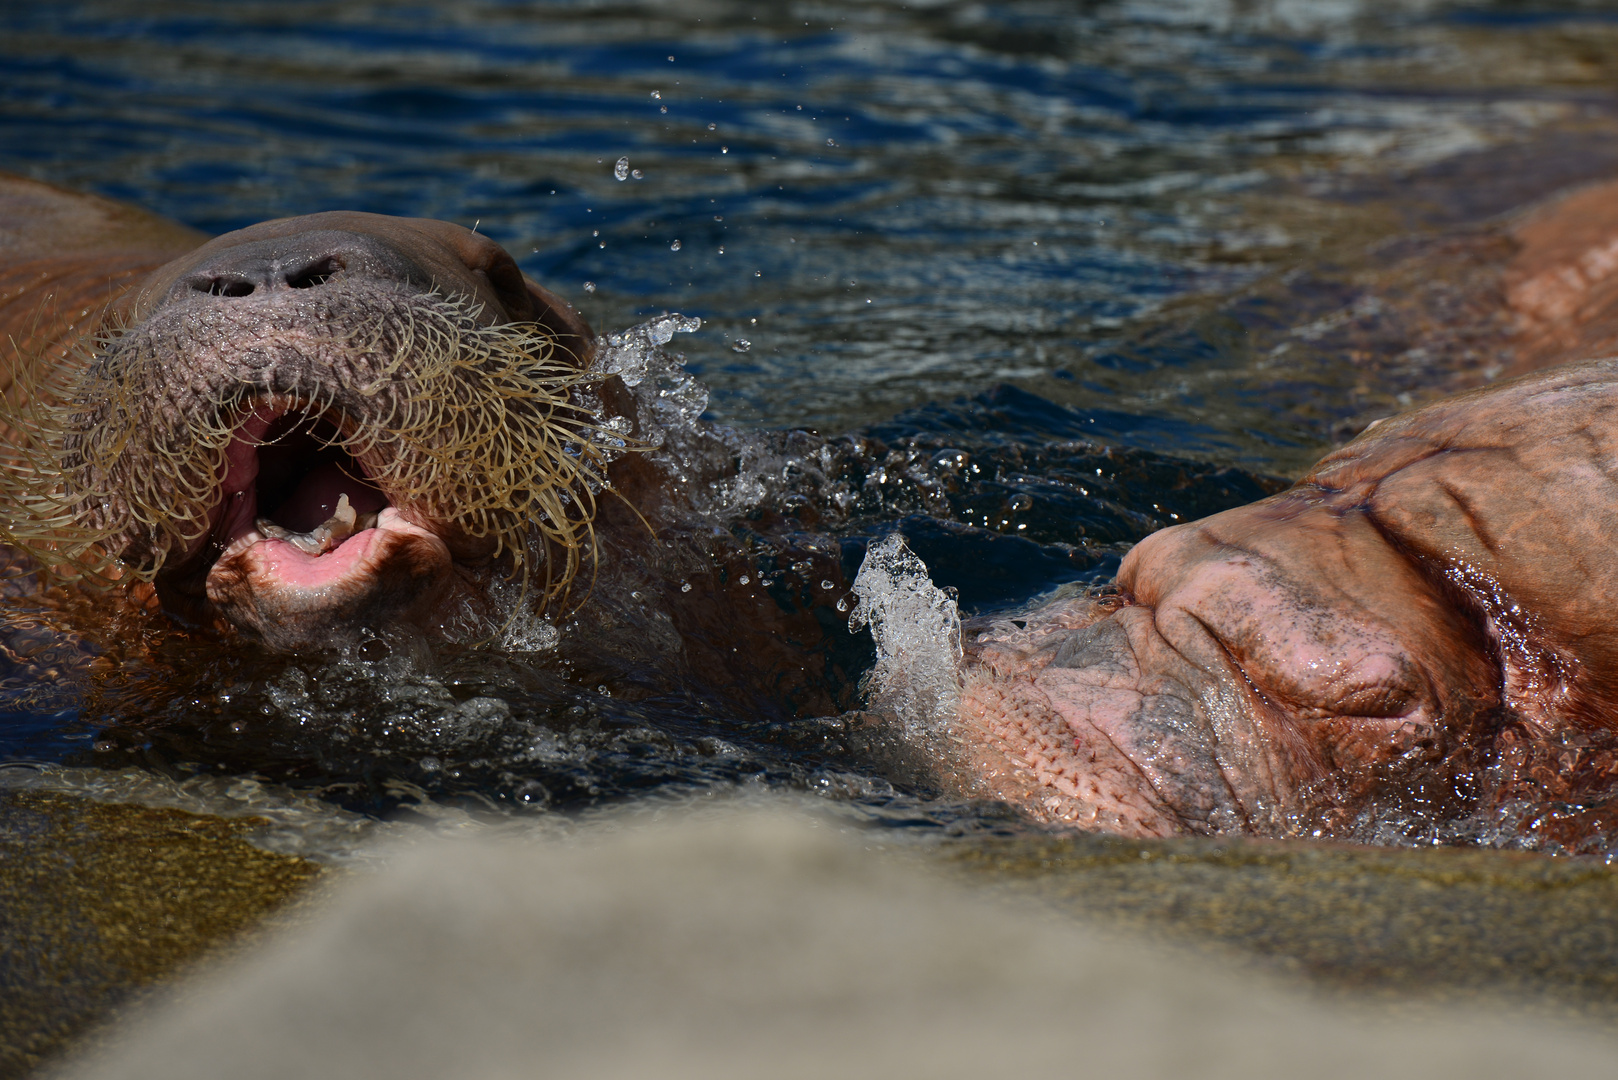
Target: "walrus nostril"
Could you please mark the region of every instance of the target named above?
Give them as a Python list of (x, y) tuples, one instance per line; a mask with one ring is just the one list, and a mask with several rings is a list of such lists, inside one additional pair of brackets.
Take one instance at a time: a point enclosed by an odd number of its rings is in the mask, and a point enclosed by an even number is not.
[(210, 277), (193, 280), (192, 289), (215, 296), (232, 297), (243, 297), (249, 295), (255, 291), (254, 283), (239, 279)]
[(313, 288), (323, 284), (344, 267), (343, 261), (333, 255), (293, 273), (289, 273), (286, 278), (288, 286), (295, 289)]

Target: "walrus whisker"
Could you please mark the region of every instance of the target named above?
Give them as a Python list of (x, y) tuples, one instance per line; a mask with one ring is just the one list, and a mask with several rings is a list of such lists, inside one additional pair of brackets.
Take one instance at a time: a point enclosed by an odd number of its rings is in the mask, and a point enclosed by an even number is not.
[[(394, 319), (325, 320), (333, 329), (311, 346), (272, 345), (240, 359), (242, 370), (217, 372), (209, 326), (174, 329), (117, 330), (102, 336), (69, 375), (40, 363), (18, 363), (16, 400), (0, 404), (0, 420), (19, 434), (0, 453), (0, 539), (61, 577), (98, 582), (149, 580), (215, 527), (232, 444), (240, 437), (242, 419), (262, 407), (334, 419), (316, 441), (345, 452), (391, 503), (489, 541), (527, 590), (536, 561), (544, 567), (542, 598), (547, 605), (563, 597), (582, 566), (581, 545), (594, 549), (595, 491), (612, 492), (604, 467), (618, 453), (646, 449), (591, 419), (574, 401), (574, 390), (597, 379), (568, 362), (550, 332), (534, 324), (481, 325), (473, 303), (431, 295), (397, 298)], [(205, 358), (189, 367), (149, 362), (161, 349)]]

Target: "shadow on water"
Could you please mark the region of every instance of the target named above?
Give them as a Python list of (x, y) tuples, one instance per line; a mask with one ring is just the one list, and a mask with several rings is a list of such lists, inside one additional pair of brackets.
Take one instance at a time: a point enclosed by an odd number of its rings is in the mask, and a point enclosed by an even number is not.
[[(1499, 281), (1510, 250), (1501, 215), (1618, 167), (1618, 22), (1598, 3), (1022, 3), (360, 4), (88, 0), (0, 9), (0, 167), (130, 200), (209, 231), (334, 207), (451, 219), (491, 235), (607, 332), (674, 310), (705, 320), (680, 357), (713, 431), (684, 459), (690, 508), (571, 618), (513, 633), (501, 648), (435, 648), (383, 631), (343, 655), (273, 658), (66, 592), (8, 600), (0, 643), (0, 756), (72, 797), (278, 819), (272, 849), (341, 862), (352, 826), (547, 820), (755, 785), (811, 791), (895, 834), (918, 835), (1006, 882), (1028, 878), (1066, 905), (1226, 941), (1347, 983), (1433, 987), (1467, 947), (1466, 981), (1548, 989), (1607, 1007), (1614, 990), (1599, 968), (1618, 942), (1605, 867), (1494, 852), (1434, 853), (1053, 838), (1000, 807), (941, 798), (857, 707), (873, 644), (847, 629), (848, 585), (870, 543), (898, 530), (969, 615), (1008, 610), (1107, 583), (1128, 547), (1153, 530), (1264, 496), (1379, 415), (1497, 376), (1510, 360)], [(31, 839), (14, 799), (0, 835), (43, 858), (65, 846)], [(766, 628), (738, 644), (733, 613), (745, 602)], [(1377, 911), (1397, 909), (1407, 922), (1377, 939)], [(74, 821), (98, 813), (75, 801), (51, 811)]]

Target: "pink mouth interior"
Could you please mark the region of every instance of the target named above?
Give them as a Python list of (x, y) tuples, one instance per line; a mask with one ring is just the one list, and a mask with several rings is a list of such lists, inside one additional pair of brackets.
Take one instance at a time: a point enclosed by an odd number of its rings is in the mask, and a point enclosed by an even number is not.
[[(362, 516), (382, 511), (391, 505), (380, 489), (369, 480), (361, 464), (338, 445), (333, 445), (338, 433), (329, 420), (261, 405), (243, 420), (227, 453), (226, 472), (222, 484), (223, 503), (211, 534), (221, 551), (255, 530), (258, 518), (266, 518), (291, 531), (307, 532), (330, 519), (343, 493), (356, 513)], [(312, 557), (282, 540), (263, 540), (278, 577), (295, 586), (316, 587), (350, 574), (377, 535), (374, 528), (357, 533), (326, 554)]]

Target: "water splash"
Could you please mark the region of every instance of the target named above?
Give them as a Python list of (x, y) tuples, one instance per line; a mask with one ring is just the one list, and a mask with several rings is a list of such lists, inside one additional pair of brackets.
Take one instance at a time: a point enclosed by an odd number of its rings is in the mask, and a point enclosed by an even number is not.
[(852, 588), (858, 601), (848, 621), (851, 631), (869, 626), (876, 642), (877, 662), (864, 681), (869, 703), (876, 710), (898, 716), (908, 737), (922, 737), (946, 733), (957, 715), (961, 693), (960, 674), (963, 655), (960, 619), (956, 602), (932, 583), (925, 563), (908, 549), (901, 534), (893, 533), (869, 548)]
[(594, 371), (619, 376), (634, 398), (640, 439), (656, 448), (649, 459), (665, 472), (670, 490), (682, 490), (687, 506), (698, 515), (721, 520), (758, 505), (772, 490), (772, 478), (786, 469), (763, 435), (701, 421), (709, 400), (708, 387), (683, 366), (683, 356), (666, 348), (677, 333), (695, 333), (702, 325), (700, 318), (671, 313), (607, 337), (595, 360)]
[(701, 326), (701, 319), (671, 313), (608, 336), (598, 354), (593, 369), (599, 372), (618, 375), (629, 389), (636, 389), (649, 378), (661, 378), (680, 385), (681, 389), (693, 385), (700, 390), (700, 405), (697, 415), (706, 407), (707, 393), (705, 388), (679, 366), (678, 360), (661, 349), (672, 341), (674, 334), (696, 332)]

